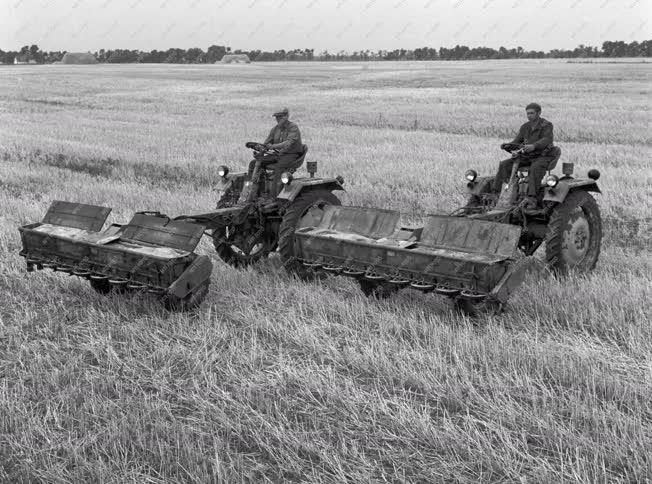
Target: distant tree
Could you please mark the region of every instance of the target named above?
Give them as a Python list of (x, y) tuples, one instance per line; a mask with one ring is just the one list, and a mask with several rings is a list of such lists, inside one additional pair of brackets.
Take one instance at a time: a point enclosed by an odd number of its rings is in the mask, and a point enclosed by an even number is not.
[(135, 50), (117, 49), (113, 51), (107, 51), (107, 57), (106, 62), (111, 63), (130, 63), (138, 61), (139, 52)]
[(188, 63), (203, 63), (204, 51), (200, 48), (191, 48), (186, 51), (185, 58)]
[(227, 53), (227, 49), (223, 46), (211, 45), (208, 49), (205, 55), (205, 62), (211, 63), (215, 63), (217, 61), (221, 60), (223, 56)]
[(42, 53), (39, 48), (38, 45), (35, 44), (30, 46), (29, 50), (30, 58), (34, 60), (39, 63), (43, 62), (43, 57)]
[[(498, 50), (484, 46), (470, 48), (459, 44), (451, 48), (442, 46), (438, 49), (426, 46), (414, 49), (379, 50), (375, 52), (367, 50), (357, 50), (351, 53), (341, 50), (334, 55), (325, 50), (315, 56), (314, 49), (298, 48), (289, 50), (281, 49), (270, 52), (257, 49), (249, 51), (235, 49), (234, 54), (245, 54), (254, 61), (311, 61), (316, 60), (327, 61), (331, 60), (346, 61), (391, 60), (443, 60), (531, 58), (583, 58), (606, 57), (652, 57), (652, 40), (645, 40), (640, 42), (604, 41), (601, 47), (579, 45), (572, 50), (564, 49), (554, 49), (547, 52), (539, 51), (526, 51), (520, 46), (509, 49), (501, 45)], [(122, 49), (110, 50), (101, 49), (94, 54), (98, 62), (121, 63), (129, 62), (150, 63), (212, 63), (221, 60), (223, 56), (232, 52), (230, 47), (211, 45), (206, 52), (197, 47), (186, 50), (178, 48), (171, 48), (165, 51), (152, 50), (151, 52), (146, 51)], [(50, 63), (61, 60), (66, 51), (43, 52), (37, 44), (22, 46), (19, 51), (0, 51), (0, 63), (13, 63), (16, 56), (22, 61), (34, 60), (38, 62)]]

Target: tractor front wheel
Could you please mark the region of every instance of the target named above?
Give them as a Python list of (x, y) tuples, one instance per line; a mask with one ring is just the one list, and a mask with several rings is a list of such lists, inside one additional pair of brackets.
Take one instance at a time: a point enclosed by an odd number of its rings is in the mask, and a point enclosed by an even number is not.
[(221, 259), (228, 264), (234, 267), (240, 268), (245, 267), (267, 257), (270, 252), (270, 245), (262, 228), (244, 233), (239, 233), (232, 227), (226, 227), (222, 230), (214, 230), (212, 234), (213, 242), (216, 252)]
[(301, 261), (297, 259), (295, 249), (295, 239), (294, 234), (296, 229), (309, 226), (321, 220), (321, 215), (325, 207), (329, 205), (341, 205), (341, 201), (330, 191), (323, 189), (316, 189), (301, 193), (288, 207), (281, 222), (279, 230), (278, 248), (282, 262), (288, 273), (296, 275), (303, 279), (311, 279), (315, 273), (305, 268)]
[(602, 234), (601, 216), (597, 203), (591, 194), (585, 191), (576, 191), (570, 193), (563, 202), (554, 209), (549, 222), (545, 240), (546, 246), (546, 263), (558, 274), (565, 275), (572, 271), (583, 273), (589, 272), (595, 267), (600, 253)]

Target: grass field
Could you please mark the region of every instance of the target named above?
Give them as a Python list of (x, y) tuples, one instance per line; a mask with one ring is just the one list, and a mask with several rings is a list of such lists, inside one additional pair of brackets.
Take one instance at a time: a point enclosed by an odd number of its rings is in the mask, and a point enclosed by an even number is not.
[[(341, 64), (255, 64), (243, 66), (34, 66), (0, 68), (0, 482), (164, 481), (457, 482), (649, 482), (652, 478), (652, 374), (651, 287), (652, 149), (650, 104), (652, 69), (648, 64), (573, 64), (551, 61), (489, 61), (485, 62)], [(262, 139), (272, 125), (275, 107), (288, 105), (321, 174), (345, 177), (344, 203), (398, 209), (413, 223), (428, 213), (450, 212), (464, 201), (462, 174), (468, 167), (489, 174), (503, 156), (498, 148), (524, 120), (524, 106), (533, 99), (543, 104), (543, 116), (553, 122), (563, 161), (574, 162), (578, 175), (598, 167), (603, 194), (597, 196), (606, 225), (603, 251), (595, 272), (586, 277), (532, 279), (515, 294), (506, 313), (473, 321), (454, 312), (446, 299), (405, 291), (385, 301), (367, 301), (351, 282), (339, 277), (308, 285), (287, 276), (276, 256), (250, 270), (237, 271), (214, 258), (212, 285), (205, 303), (196, 314), (169, 314), (151, 300), (98, 296), (84, 281), (48, 272), (25, 273), (17, 226), (40, 219), (53, 199), (62, 199), (114, 207), (109, 221), (125, 221), (135, 210), (156, 209), (175, 215), (214, 208), (217, 164), (243, 169), (250, 158), (243, 142)], [(215, 256), (208, 240), (202, 241), (199, 252)]]

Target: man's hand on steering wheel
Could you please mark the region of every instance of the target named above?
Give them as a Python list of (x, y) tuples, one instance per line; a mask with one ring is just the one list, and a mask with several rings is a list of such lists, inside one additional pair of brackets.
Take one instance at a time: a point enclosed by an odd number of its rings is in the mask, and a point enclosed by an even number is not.
[(535, 150), (535, 146), (532, 144), (527, 144), (522, 148), (525, 153), (529, 153)]
[(520, 147), (518, 144), (509, 142), (507, 143), (502, 143), (500, 146), (501, 149), (511, 153), (512, 152), (519, 149)]
[(275, 153), (278, 151), (272, 147), (273, 145), (269, 143), (248, 142), (244, 145), (248, 148), (253, 150), (257, 153), (264, 154), (268, 152)]

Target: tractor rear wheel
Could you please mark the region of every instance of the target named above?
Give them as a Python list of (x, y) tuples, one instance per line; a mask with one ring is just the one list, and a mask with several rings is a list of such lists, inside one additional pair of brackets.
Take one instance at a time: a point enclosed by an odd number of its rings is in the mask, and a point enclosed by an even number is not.
[(585, 191), (574, 191), (569, 194), (564, 201), (555, 208), (549, 221), (545, 240), (546, 246), (546, 262), (557, 274), (565, 275), (572, 271), (588, 273), (595, 267), (600, 253), (602, 234), (602, 228), (600, 212), (597, 204), (592, 195)]
[[(341, 201), (330, 191), (323, 189), (316, 189), (303, 192), (289, 205), (284, 215), (279, 228), (278, 248), (280, 256), (285, 268), (288, 273), (296, 275), (304, 280), (313, 278), (314, 272), (310, 271), (304, 267), (301, 261), (297, 259), (294, 246), (295, 240), (294, 234), (296, 229), (311, 225), (311, 220), (318, 221), (321, 217), (321, 213), (326, 206), (331, 205), (341, 205)], [(313, 214), (314, 218), (303, 217), (309, 212)]]

